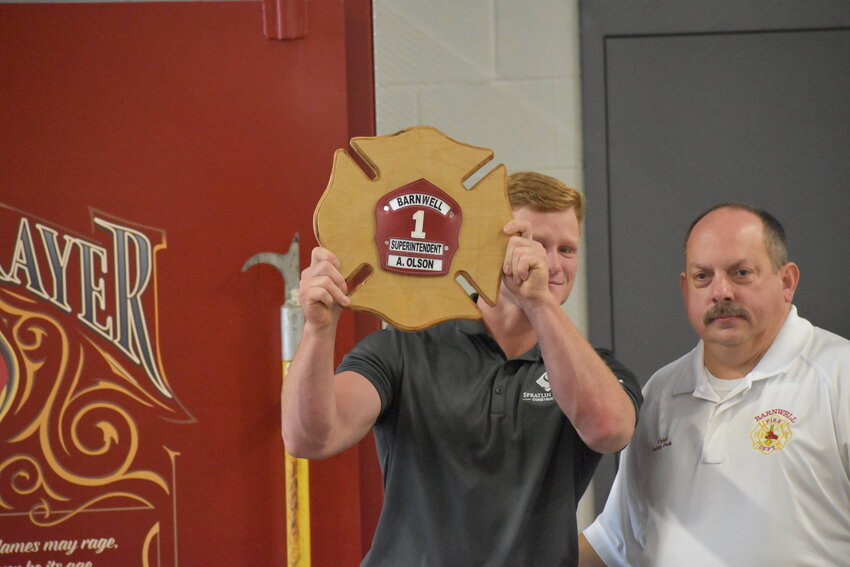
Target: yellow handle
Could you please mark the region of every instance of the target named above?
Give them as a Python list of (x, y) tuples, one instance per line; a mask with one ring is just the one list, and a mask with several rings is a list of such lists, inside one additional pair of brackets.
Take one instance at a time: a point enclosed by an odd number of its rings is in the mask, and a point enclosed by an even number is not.
[[(309, 462), (304, 459), (295, 458), (285, 451), (286, 546), (288, 567), (311, 567), (310, 527), (309, 470)], [(285, 380), (290, 361), (283, 361), (283, 375)]]

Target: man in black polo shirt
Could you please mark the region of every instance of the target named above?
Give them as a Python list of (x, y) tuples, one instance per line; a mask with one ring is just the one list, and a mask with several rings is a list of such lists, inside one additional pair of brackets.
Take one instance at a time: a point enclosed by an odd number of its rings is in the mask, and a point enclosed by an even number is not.
[(508, 192), (514, 218), (503, 229), (510, 236), (499, 299), (494, 307), (479, 299), (482, 321), (454, 320), (412, 333), (389, 328), (370, 335), (347, 354), (338, 369), (333, 369), (334, 338), (340, 310), (350, 303), (337, 259), (326, 248), (313, 249), (311, 265), (302, 273), (299, 296), (307, 323), (283, 388), (283, 439), (291, 455), (312, 459), (325, 458), (356, 444), (373, 426), (384, 478), (384, 504), (373, 543), (363, 566), (551, 566), (577, 564), (576, 505), (591, 479), (602, 453), (618, 451), (630, 441), (642, 397), (635, 377), (606, 351), (592, 349), (561, 308), (575, 283), (584, 200), (582, 194), (547, 176), (526, 172), (509, 175)]

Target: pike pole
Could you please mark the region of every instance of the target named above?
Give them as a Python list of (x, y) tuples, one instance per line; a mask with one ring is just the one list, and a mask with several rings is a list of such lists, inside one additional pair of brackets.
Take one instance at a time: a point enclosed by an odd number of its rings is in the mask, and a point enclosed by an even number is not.
[[(309, 464), (307, 460), (293, 457), (284, 448), (285, 470), (286, 534), (287, 567), (311, 567), (310, 531), (309, 472)], [(282, 374), (284, 381), (299, 344), (304, 324), (304, 316), (298, 300), (298, 285), (300, 278), (300, 271), (298, 235), (296, 232), (287, 254), (265, 252), (257, 254), (249, 259), (242, 268), (243, 272), (252, 266), (258, 264), (269, 264), (279, 269), (284, 279), (285, 301), (280, 310)]]

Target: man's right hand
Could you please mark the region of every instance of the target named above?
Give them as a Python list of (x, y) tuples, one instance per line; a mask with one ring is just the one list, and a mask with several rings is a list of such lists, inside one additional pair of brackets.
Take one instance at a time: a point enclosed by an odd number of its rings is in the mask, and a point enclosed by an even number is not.
[(337, 322), (342, 308), (350, 305), (350, 300), (348, 296), (348, 287), (344, 278), (339, 270), (340, 262), (333, 253), (323, 247), (315, 247), (311, 253), (311, 264), (302, 271), (299, 286), (299, 301), (307, 323), (320, 327), (325, 327), (333, 325)]

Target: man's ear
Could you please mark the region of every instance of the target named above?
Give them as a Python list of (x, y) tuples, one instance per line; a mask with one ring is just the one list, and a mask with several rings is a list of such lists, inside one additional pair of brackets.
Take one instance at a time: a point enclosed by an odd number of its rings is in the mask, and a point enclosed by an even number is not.
[(683, 298), (684, 296), (687, 284), (687, 277), (686, 275), (683, 271), (681, 274), (680, 272), (679, 283), (680, 291), (681, 291)]
[(791, 303), (793, 299), (798, 282), (799, 284), (800, 272), (799, 268), (794, 262), (789, 262), (780, 268), (779, 275), (782, 283), (783, 293), (787, 303)]

